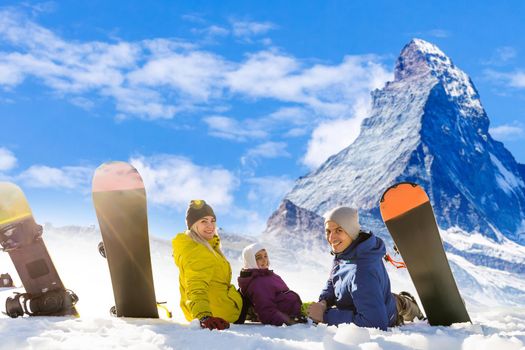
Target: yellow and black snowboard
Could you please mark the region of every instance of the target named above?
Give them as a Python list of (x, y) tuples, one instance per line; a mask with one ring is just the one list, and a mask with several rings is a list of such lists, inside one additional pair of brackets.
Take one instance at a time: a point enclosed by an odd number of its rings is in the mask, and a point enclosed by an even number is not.
[(103, 240), (103, 246), (98, 247), (107, 260), (111, 277), (115, 301), (115, 308), (111, 310), (117, 317), (158, 318), (158, 313), (153, 281), (150, 253), (148, 229), (146, 195), (143, 181), (137, 170), (129, 164), (124, 162), (109, 162), (101, 165), (96, 171), (93, 179), (92, 188), (93, 201)]
[(50, 257), (42, 238), (42, 226), (37, 224), (33, 218), (31, 210), (22, 190), (15, 184), (8, 182), (0, 182), (0, 244), (5, 252), (8, 252), (26, 291), (25, 293), (16, 293), (14, 297), (9, 297), (6, 301), (6, 313), (11, 317), (21, 316), (25, 313), (31, 316), (53, 316), (78, 315), (74, 306), (79, 298), (71, 291), (65, 288)]

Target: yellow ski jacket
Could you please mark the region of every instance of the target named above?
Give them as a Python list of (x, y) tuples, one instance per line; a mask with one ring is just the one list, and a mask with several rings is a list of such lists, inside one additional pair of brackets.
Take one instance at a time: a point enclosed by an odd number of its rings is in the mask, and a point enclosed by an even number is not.
[(207, 247), (194, 241), (184, 233), (179, 233), (172, 241), (174, 259), (179, 271), (179, 281), (181, 298), (180, 305), (185, 317), (189, 321), (207, 316), (219, 317), (231, 323), (238, 319), (242, 308), (242, 297), (235, 287), (231, 283), (232, 273), (230, 264), (219, 252), (220, 238), (216, 235), (208, 242), (218, 254), (213, 254)]

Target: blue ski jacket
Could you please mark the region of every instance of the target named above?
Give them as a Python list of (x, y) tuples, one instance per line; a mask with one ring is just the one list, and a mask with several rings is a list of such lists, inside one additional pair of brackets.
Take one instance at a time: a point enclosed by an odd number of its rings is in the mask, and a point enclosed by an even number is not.
[(326, 286), (320, 296), (319, 300), (325, 300), (328, 307), (324, 315), (323, 321), (330, 325), (336, 325), (344, 323), (353, 323), (362, 327), (372, 327), (386, 330), (388, 326), (395, 326), (397, 319), (397, 310), (394, 297), (391, 292), (390, 281), (383, 262), (383, 258), (386, 252), (384, 242), (378, 237), (370, 233), (360, 232), (358, 238), (344, 251), (335, 255), (332, 269)]

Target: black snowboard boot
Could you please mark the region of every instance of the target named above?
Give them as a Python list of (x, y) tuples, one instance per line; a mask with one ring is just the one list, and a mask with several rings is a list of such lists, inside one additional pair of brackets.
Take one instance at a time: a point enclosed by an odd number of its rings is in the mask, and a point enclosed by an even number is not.
[(400, 324), (402, 324), (405, 322), (412, 322), (416, 318), (420, 320), (425, 319), (414, 297), (410, 293), (403, 291), (398, 294), (394, 294), (396, 300), (396, 304), (398, 312)]
[(251, 305), (249, 305), (247, 309), (246, 316), (246, 321), (256, 322), (260, 322), (258, 317), (253, 306)]

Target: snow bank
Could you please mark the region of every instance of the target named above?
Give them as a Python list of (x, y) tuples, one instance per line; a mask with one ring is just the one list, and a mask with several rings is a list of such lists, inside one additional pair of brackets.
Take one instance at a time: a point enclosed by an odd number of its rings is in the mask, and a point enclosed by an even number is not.
[[(186, 323), (179, 308), (178, 273), (171, 256), (170, 241), (154, 238), (151, 243), (155, 285), (158, 300), (167, 301), (175, 316), (172, 320), (121, 319), (110, 317), (108, 311), (113, 302), (109, 273), (104, 259), (99, 256), (97, 246), (100, 236), (94, 228), (65, 228), (57, 229), (47, 226), (44, 235), (49, 250), (66, 286), (77, 292), (80, 298), (78, 306), (81, 316), (77, 319), (65, 317), (43, 317), (11, 319), (4, 315), (0, 315), (0, 349), (229, 349), (362, 349), (366, 350), (391, 349), (523, 349), (525, 342), (525, 307), (474, 308), (470, 311), (474, 324), (456, 324), (450, 327), (431, 327), (422, 321), (385, 331), (361, 328), (352, 325), (332, 326), (308, 324), (278, 327), (254, 324), (232, 325), (230, 329), (222, 332), (202, 330), (196, 322)], [(329, 266), (325, 269), (311, 269), (298, 263), (287, 264), (286, 256), (274, 256), (274, 268), (290, 286), (306, 300), (315, 300), (327, 276)], [(0, 254), (0, 265), (2, 270), (11, 273), (16, 283), (20, 282), (7, 254)], [(411, 287), (404, 272), (397, 273), (389, 270), (393, 278), (394, 291), (400, 286)], [(228, 249), (235, 279), (240, 267), (240, 259), (235, 259), (236, 249)], [(15, 289), (0, 289), (0, 300), (5, 300)]]

